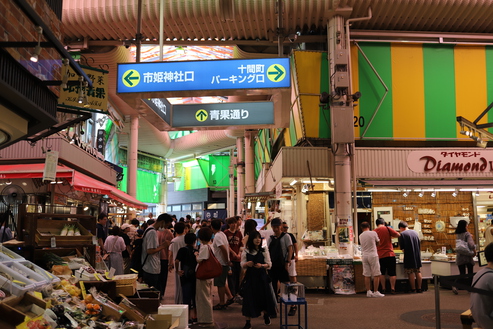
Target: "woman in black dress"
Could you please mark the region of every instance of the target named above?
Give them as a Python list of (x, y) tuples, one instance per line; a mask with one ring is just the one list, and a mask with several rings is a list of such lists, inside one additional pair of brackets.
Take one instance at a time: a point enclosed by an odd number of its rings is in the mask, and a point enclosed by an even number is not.
[(270, 316), (276, 316), (277, 312), (276, 308), (277, 304), (274, 293), (272, 289), (267, 271), (272, 265), (268, 250), (261, 247), (262, 242), (260, 232), (254, 231), (248, 235), (248, 240), (245, 248), (242, 253), (241, 260), (241, 266), (247, 270), (245, 276), (241, 289), (243, 297), (242, 313), (246, 318), (246, 323), (243, 329), (251, 329), (251, 318), (259, 317), (263, 313), (264, 322), (267, 326), (271, 323)]

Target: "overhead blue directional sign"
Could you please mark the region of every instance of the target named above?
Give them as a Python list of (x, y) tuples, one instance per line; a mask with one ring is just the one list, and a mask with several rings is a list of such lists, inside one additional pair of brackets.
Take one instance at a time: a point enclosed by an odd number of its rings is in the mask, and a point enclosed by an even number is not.
[(290, 87), (290, 75), (289, 58), (265, 58), (263, 59), (220, 60), (202, 61), (169, 62), (132, 63), (118, 64), (118, 74), (117, 93), (151, 92), (174, 91), (205, 90), (244, 89), (285, 88)]
[(177, 104), (173, 105), (172, 120), (172, 127), (179, 127), (230, 126), (253, 125), (265, 125), (274, 123), (274, 107), (272, 102), (227, 102), (225, 103), (203, 104)]

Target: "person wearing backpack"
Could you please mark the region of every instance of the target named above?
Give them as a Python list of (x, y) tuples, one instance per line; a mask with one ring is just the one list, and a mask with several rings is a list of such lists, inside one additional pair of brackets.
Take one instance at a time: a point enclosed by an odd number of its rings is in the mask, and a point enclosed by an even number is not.
[(272, 264), (269, 274), (274, 292), (278, 295), (279, 287), (279, 282), (290, 282), (288, 270), (293, 253), (293, 247), (291, 237), (282, 231), (282, 219), (275, 217), (271, 222), (271, 226), (274, 234), (267, 239), (267, 244)]
[(143, 280), (149, 287), (153, 287), (159, 290), (160, 286), (159, 277), (161, 269), (160, 251), (166, 248), (167, 244), (164, 242), (159, 244), (156, 230), (159, 229), (165, 225), (165, 216), (159, 216), (157, 220), (153, 224), (149, 225), (143, 235), (141, 260), (142, 268), (142, 276)]

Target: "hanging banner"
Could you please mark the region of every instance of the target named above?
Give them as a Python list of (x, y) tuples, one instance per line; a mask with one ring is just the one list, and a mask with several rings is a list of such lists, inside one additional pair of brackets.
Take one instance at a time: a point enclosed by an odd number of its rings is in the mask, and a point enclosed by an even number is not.
[(56, 179), (56, 172), (58, 160), (58, 151), (49, 151), (45, 153), (46, 158), (45, 159), (45, 164), (43, 174), (43, 181), (55, 181)]

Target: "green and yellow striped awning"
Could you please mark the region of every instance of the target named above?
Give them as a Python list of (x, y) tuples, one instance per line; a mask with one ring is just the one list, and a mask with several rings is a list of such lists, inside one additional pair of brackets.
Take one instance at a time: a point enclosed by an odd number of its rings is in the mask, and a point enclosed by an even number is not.
[[(367, 139), (410, 140), (455, 140), (465, 137), (459, 134), (460, 128), (456, 121), (456, 116), (462, 116), (472, 121), (493, 101), (493, 47), (482, 46), (425, 44), (383, 43), (358, 43), (359, 48), (353, 45), (351, 51), (352, 90), (361, 92), (362, 96), (355, 108), (354, 115), (355, 137)], [(329, 90), (327, 56), (327, 52), (295, 51), (292, 58), (294, 95), (291, 127), (288, 134), (292, 145), (302, 137), (315, 138), (330, 138), (330, 110), (319, 107), (318, 93)], [(480, 123), (493, 122), (493, 113), (489, 113)], [(388, 87), (388, 92), (377, 112), (375, 112), (386, 90), (380, 80)], [(380, 77), (375, 74), (365, 57), (365, 55)]]

